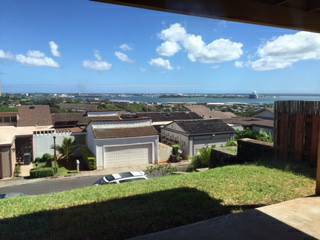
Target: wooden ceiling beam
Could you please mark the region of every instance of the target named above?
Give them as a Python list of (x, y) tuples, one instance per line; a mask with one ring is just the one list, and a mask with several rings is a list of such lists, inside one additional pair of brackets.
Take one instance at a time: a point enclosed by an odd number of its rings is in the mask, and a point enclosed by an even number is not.
[(233, 0), (137, 0), (133, 1), (129, 0), (92, 0), (94, 1), (148, 9), (175, 13), (203, 17), (221, 19), (240, 22), (264, 25), (276, 27), (287, 28), (316, 32), (320, 32), (320, 14), (287, 7), (282, 5), (275, 5), (264, 3), (260, 1), (250, 0), (243, 0), (239, 1)]

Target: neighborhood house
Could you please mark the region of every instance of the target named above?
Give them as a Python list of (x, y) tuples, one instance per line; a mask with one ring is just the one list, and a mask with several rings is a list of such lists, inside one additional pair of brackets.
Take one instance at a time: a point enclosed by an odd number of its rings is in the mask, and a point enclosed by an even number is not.
[(232, 127), (229, 126), (221, 120), (215, 119), (201, 120), (183, 120), (175, 121), (165, 127), (161, 131), (161, 138), (163, 142), (170, 144), (179, 144), (183, 152), (182, 154), (186, 157), (191, 157), (197, 154), (200, 149), (211, 146), (216, 145), (224, 145), (226, 142), (234, 137), (235, 131)]

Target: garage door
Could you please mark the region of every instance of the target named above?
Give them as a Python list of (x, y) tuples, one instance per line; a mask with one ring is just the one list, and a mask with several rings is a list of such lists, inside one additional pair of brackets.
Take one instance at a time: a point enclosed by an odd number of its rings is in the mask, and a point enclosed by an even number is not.
[(127, 146), (107, 147), (105, 148), (104, 161), (104, 167), (122, 167), (142, 165), (147, 164), (152, 162), (152, 145), (150, 144), (145, 144), (143, 145), (133, 145)]

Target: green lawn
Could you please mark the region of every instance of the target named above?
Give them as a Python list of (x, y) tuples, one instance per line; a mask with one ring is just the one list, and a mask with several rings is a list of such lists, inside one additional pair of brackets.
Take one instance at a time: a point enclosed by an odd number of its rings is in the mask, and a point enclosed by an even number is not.
[(200, 173), (194, 173), (164, 177), (141, 182), (86, 188), (48, 195), (24, 197), (0, 201), (0, 239), (121, 239), (161, 230), (206, 219), (220, 215), (300, 197), (314, 194), (315, 183), (312, 179), (289, 172), (255, 165), (235, 165), (218, 168)]

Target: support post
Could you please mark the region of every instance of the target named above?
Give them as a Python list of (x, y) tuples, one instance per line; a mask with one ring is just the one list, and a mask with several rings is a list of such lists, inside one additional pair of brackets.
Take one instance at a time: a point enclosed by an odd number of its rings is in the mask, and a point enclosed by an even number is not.
[(317, 156), (317, 165), (316, 170), (317, 168), (316, 172), (317, 170), (316, 177), (316, 188), (315, 192), (319, 197), (320, 193), (320, 130), (318, 130), (319, 134), (318, 142), (317, 145), (318, 143)]

